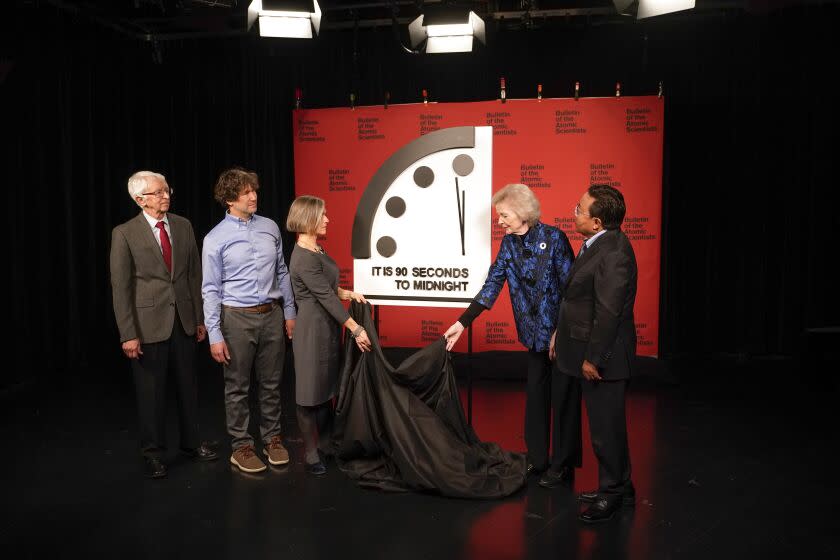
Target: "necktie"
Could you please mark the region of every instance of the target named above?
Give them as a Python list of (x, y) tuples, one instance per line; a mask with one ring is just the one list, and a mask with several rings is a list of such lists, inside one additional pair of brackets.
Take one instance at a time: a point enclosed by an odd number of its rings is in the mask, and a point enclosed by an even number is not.
[(156, 226), (160, 231), (160, 240), (163, 258), (168, 270), (171, 274), (172, 266), (171, 257), (172, 253), (170, 240), (163, 221), (158, 221)]
[(587, 249), (587, 245), (586, 241), (584, 241), (580, 249), (579, 253), (577, 257), (578, 259), (582, 257), (586, 251)]

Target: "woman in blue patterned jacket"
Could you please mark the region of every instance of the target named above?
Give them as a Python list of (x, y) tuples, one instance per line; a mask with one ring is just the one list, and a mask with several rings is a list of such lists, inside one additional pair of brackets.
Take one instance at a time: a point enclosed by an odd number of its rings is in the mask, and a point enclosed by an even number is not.
[[(580, 422), (579, 418), (564, 418), (564, 414), (570, 407), (564, 406), (563, 399), (575, 395), (562, 386), (568, 376), (552, 374), (553, 368), (549, 356), (549, 347), (566, 281), (575, 258), (566, 235), (560, 229), (540, 223), (540, 203), (531, 190), (523, 184), (508, 184), (493, 196), (492, 203), (499, 217), (498, 222), (506, 232), (483, 287), (463, 314), (444, 334), (447, 340), (447, 349), (451, 350), (463, 331), (484, 310), (491, 308), (507, 280), (519, 340), (527, 349), (527, 378), (525, 424), (525, 440), (528, 453), (529, 471), (538, 472), (546, 471), (542, 478), (558, 479), (558, 483), (571, 484), (575, 466), (580, 466), (580, 442), (558, 441), (564, 434), (575, 433), (573, 429), (558, 429), (567, 422)], [(549, 440), (552, 400), (555, 409), (553, 450), (549, 469)]]

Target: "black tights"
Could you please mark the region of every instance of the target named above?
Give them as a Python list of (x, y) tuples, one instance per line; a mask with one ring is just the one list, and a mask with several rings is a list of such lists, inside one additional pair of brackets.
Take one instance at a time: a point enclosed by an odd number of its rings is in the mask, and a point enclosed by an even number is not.
[(315, 406), (307, 406), (297, 405), (297, 418), (305, 448), (305, 463), (312, 464), (320, 461), (318, 449), (329, 449), (329, 440), (331, 436), (334, 416), (331, 400)]

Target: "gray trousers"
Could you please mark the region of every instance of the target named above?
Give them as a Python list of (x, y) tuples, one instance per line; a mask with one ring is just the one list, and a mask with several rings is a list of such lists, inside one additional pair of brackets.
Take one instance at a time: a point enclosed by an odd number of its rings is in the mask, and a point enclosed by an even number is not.
[(268, 313), (248, 313), (223, 306), (221, 316), (221, 329), (230, 354), (230, 364), (224, 367), (226, 419), (228, 432), (232, 439), (233, 450), (246, 445), (254, 445), (254, 441), (248, 430), (250, 417), (249, 401), (251, 374), (253, 369), (258, 387), (258, 399), (260, 411), (260, 433), (262, 441), (266, 442), (281, 433), (281, 403), (280, 388), (284, 361), (286, 340), (283, 308), (278, 306)]

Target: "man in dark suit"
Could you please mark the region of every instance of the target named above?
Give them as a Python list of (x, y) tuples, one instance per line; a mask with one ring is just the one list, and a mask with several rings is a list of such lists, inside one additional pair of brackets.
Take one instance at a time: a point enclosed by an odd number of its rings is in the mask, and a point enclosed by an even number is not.
[(173, 370), (179, 405), (180, 448), (183, 453), (199, 462), (218, 459), (216, 453), (201, 443), (198, 425), (197, 387), (194, 366), (195, 345), (206, 337), (200, 291), (201, 277), (200, 259), (192, 227), (188, 220), (168, 212), (172, 193), (163, 176), (149, 171), (139, 171), (128, 180), (128, 193), (142, 210), (136, 217), (114, 228), (111, 241), (110, 268), (114, 311), (124, 354), (131, 359), (139, 416), (139, 428), (145, 475), (151, 478), (166, 477), (166, 465), (162, 462), (165, 449), (166, 384), (169, 370)]
[[(586, 523), (609, 520), (620, 507), (635, 505), (635, 491), (629, 476), (631, 472), (625, 420), (625, 392), (635, 358), (636, 340), (633, 310), (637, 287), (637, 266), (634, 251), (628, 239), (620, 229), (626, 212), (623, 194), (609, 185), (592, 185), (581, 198), (574, 211), (576, 231), (584, 237), (584, 244), (571, 270), (559, 311), (557, 325), (549, 353), (556, 355), (557, 375), (572, 376), (576, 382), (568, 385), (570, 392), (583, 395), (587, 410), (593, 447), (599, 463), (599, 486), (597, 491), (582, 493), (578, 499), (591, 504), (578, 518)], [(571, 406), (576, 406), (579, 418), (580, 397), (564, 399)], [(576, 437), (580, 439), (580, 424), (569, 423), (565, 429), (578, 431)]]

